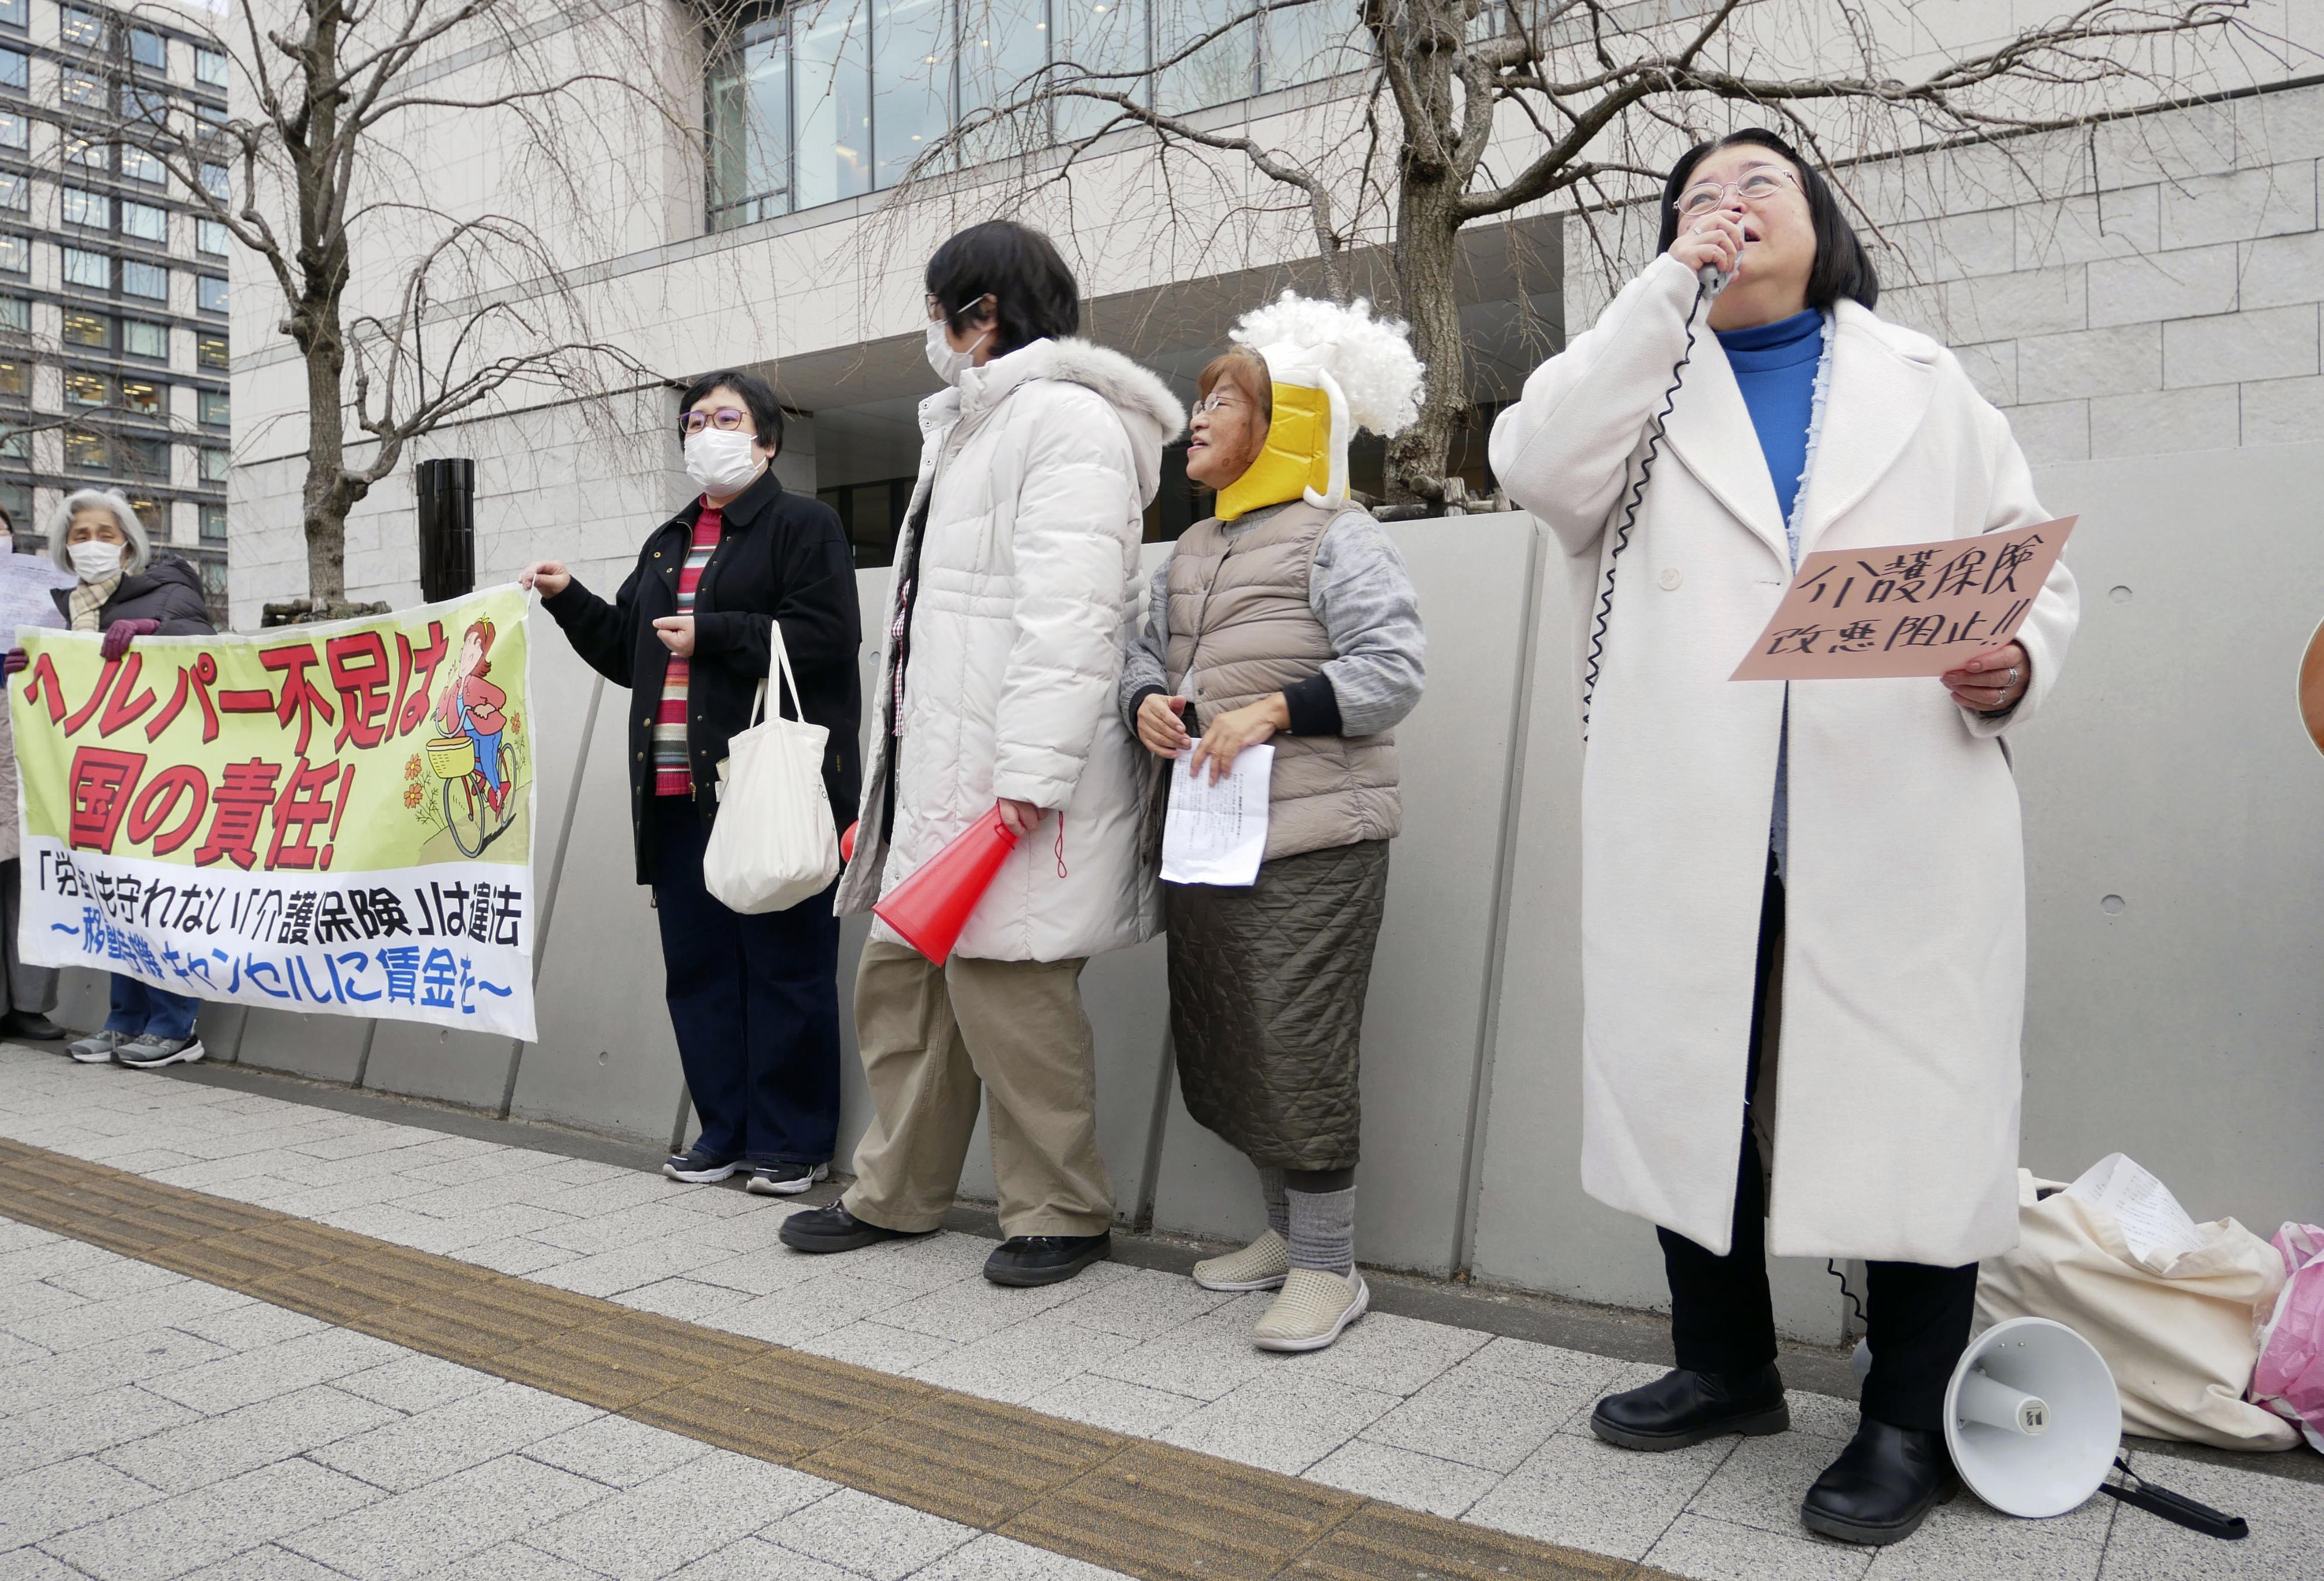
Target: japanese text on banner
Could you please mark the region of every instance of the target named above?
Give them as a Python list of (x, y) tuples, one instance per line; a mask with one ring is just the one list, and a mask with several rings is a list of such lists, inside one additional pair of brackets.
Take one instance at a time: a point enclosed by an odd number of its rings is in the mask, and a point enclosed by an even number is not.
[(239, 636), (141, 638), (120, 661), (105, 661), (92, 634), (25, 630), (29, 669), (13, 679), (9, 699), (21, 772), (23, 891), (20, 948), (28, 962), (104, 966), (177, 992), (248, 1004), (415, 1020), (530, 1039), (535, 1030), (530, 984), (534, 755), (524, 593), (508, 587), (384, 617)]

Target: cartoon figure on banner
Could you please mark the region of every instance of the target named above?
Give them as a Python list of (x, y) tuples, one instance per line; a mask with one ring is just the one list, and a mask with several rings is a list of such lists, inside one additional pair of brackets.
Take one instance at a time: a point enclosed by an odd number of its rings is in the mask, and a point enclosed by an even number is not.
[(453, 675), (435, 707), (434, 717), (445, 734), (427, 745), (428, 763), (443, 782), (443, 818), (461, 853), (475, 857), (513, 822), (514, 753), (503, 740), (507, 728), (504, 692), (486, 680), (495, 628), (488, 618), (478, 618), (466, 630)]

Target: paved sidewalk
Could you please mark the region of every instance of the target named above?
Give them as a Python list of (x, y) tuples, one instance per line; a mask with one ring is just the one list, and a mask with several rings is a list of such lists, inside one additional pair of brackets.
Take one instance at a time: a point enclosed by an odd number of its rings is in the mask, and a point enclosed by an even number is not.
[[(1265, 1298), (1218, 1298), (1180, 1277), (1111, 1264), (1048, 1290), (1003, 1291), (977, 1274), (990, 1243), (952, 1234), (822, 1260), (795, 1255), (775, 1240), (787, 1205), (548, 1153), (0, 1046), (0, 1135), (581, 1293), (1333, 1485), (1435, 1513), (1698, 1577), (2155, 1577), (2303, 1574), (2324, 1546), (2324, 1488), (2249, 1471), (2159, 1459), (2141, 1470), (2252, 1520), (2249, 1542), (2218, 1545), (2101, 1499), (2056, 1522), (2010, 1521), (1964, 1496), (1905, 1544), (1877, 1553), (1810, 1539), (1796, 1523), (1798, 1495), (1853, 1429), (1853, 1407), (1822, 1395), (1794, 1394), (1794, 1433), (1653, 1457), (1619, 1453), (1587, 1435), (1590, 1402), (1655, 1368), (1385, 1314), (1370, 1315), (1329, 1352), (1291, 1358), (1252, 1350), (1248, 1329)], [(678, 1511), (632, 1549), (580, 1544), (562, 1557), (614, 1576), (659, 1576), (695, 1558), (683, 1540), (710, 1511), (752, 1505), (715, 1490), (752, 1476), (790, 1487), (814, 1480), (484, 1376), (459, 1395), (366, 1393), (348, 1378), (466, 1373), (107, 1253), (9, 1225), (0, 1248), (0, 1550), (38, 1541), (44, 1554), (159, 1552), (92, 1573), (165, 1576), (169, 1545), (106, 1531), (172, 1530), (165, 1507), (248, 1511), (244, 1532), (345, 1500), (313, 1529), (388, 1533), (412, 1521), (541, 1511), (525, 1541), (654, 1477), (679, 1479), (633, 1509)], [(816, 1483), (771, 1529), (764, 1570), (702, 1569), (689, 1575), (1099, 1576), (1106, 1573), (1016, 1545), (817, 1550), (818, 1521), (927, 1532), (935, 1518)], [(595, 1435), (651, 1470), (630, 1480), (558, 1458), (564, 1434)], [(286, 1528), (279, 1571), (238, 1558), (217, 1575), (318, 1575), (309, 1539)], [(481, 1470), (435, 1484), (447, 1441), (514, 1483), (487, 1496), (464, 1493)], [(34, 1468), (21, 1457), (69, 1428), (106, 1442)], [(341, 1464), (328, 1446), (364, 1442), (415, 1447)], [(0, 1552), (0, 1577), (73, 1574), (17, 1563)], [(463, 1564), (464, 1576), (576, 1574), (538, 1570)], [(58, 1493), (62, 1465), (87, 1480), (87, 1494)], [(171, 1484), (216, 1465), (232, 1470), (199, 1486)]]

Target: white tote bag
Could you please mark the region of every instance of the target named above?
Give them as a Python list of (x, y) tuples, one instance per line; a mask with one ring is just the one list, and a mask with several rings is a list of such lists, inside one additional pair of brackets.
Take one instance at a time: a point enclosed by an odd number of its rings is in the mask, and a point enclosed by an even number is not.
[(762, 718), (770, 681), (760, 682), (749, 727), (731, 737), (729, 757), (719, 765), (719, 808), (704, 856), (704, 880), (709, 893), (733, 911), (752, 915), (786, 910), (821, 892), (835, 877), (840, 861), (834, 818), (820, 770), (829, 734), (826, 728), (780, 716), (780, 685), (788, 685), (796, 707), (799, 697), (778, 621), (771, 624), (771, 679), (779, 683), (776, 713)]

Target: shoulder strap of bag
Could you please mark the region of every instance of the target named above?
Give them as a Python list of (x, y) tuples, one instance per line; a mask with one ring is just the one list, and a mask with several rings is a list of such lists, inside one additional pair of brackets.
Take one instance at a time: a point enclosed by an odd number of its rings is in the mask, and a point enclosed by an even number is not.
[[(789, 661), (779, 619), (770, 619), (770, 667), (769, 680), (761, 683), (761, 698), (770, 681), (776, 681), (788, 686), (793, 707), (793, 717), (803, 723), (803, 703)], [(775, 710), (777, 717), (781, 717), (781, 694), (778, 689)]]

